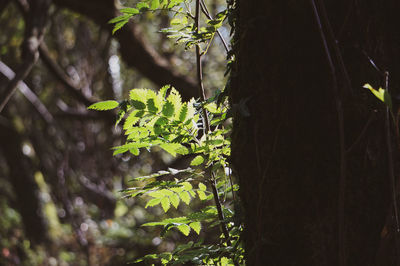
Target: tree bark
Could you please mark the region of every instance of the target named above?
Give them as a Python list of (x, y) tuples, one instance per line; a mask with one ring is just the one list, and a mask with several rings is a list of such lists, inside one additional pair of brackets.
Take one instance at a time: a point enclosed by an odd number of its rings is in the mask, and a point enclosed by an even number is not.
[[(396, 265), (394, 245), (386, 245), (387, 264), (374, 264), (380, 244), (381, 232), (387, 216), (392, 217), (393, 211), (389, 178), (384, 126), (384, 106), (366, 90), (361, 87), (365, 82), (383, 86), (382, 77), (371, 65), (366, 55), (373, 59), (382, 70), (391, 72), (391, 88), (399, 87), (399, 56), (399, 34), (395, 34), (394, 23), (399, 7), (398, 1), (327, 1), (328, 18), (335, 36), (329, 36), (326, 20), (321, 23), (336, 72), (339, 91), (336, 96), (333, 88), (334, 81), (312, 7), (309, 1), (259, 1), (237, 0), (236, 44), (234, 48), (237, 60), (232, 77), (230, 96), (232, 104), (238, 107), (234, 115), (234, 129), (232, 144), (232, 159), (234, 170), (239, 179), (241, 199), (245, 210), (244, 220), (245, 226), (244, 238), (247, 265)], [(347, 71), (340, 65), (340, 58), (334, 53), (335, 37)], [(390, 224), (386, 229), (390, 232), (392, 244), (396, 236)], [(344, 157), (345, 159), (344, 182), (340, 182)], [(345, 156), (341, 155), (341, 141), (345, 141)], [(344, 227), (340, 229), (340, 213), (344, 215)], [(338, 120), (341, 107), (344, 114), (343, 123)], [(351, 83), (348, 87), (345, 71), (349, 75)], [(316, 1), (320, 12), (323, 1)], [(341, 190), (344, 206), (339, 204)], [(339, 133), (342, 125), (344, 129), (344, 137)], [(338, 108), (337, 98), (344, 104)], [(399, 172), (399, 166), (396, 162), (395, 172)]]
[(15, 192), (17, 205), (20, 213), (27, 237), (36, 244), (44, 243), (48, 240), (47, 227), (47, 223), (43, 215), (40, 202), (38, 187), (34, 179), (34, 171), (32, 168), (32, 163), (22, 152), (22, 141), (20, 135), (9, 125), (7, 126), (0, 123), (0, 151), (3, 152), (5, 158), (8, 166), (9, 180)]

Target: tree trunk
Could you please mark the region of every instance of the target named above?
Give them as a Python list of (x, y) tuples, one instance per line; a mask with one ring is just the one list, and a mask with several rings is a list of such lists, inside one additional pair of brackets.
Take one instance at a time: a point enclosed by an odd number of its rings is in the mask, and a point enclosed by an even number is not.
[[(311, 1), (237, 0), (235, 55), (237, 60), (233, 72), (230, 92), (231, 102), (235, 106), (232, 157), (233, 166), (240, 183), (240, 193), (245, 213), (243, 217), (245, 225), (244, 239), (247, 265), (395, 265), (394, 245), (387, 245), (382, 249), (381, 231), (387, 222), (385, 217), (392, 217), (391, 185), (388, 173), (388, 155), (385, 136), (385, 107), (368, 90), (361, 88), (364, 83), (383, 86), (382, 71), (389, 71), (391, 88), (399, 87), (399, 35), (394, 27), (399, 4), (395, 1), (315, 1), (318, 15), (322, 24), (324, 34), (322, 39)], [(333, 73), (323, 42), (324, 37), (332, 59)], [(371, 66), (366, 54), (382, 69), (380, 73)], [(335, 38), (346, 68), (345, 72), (339, 55), (335, 51)], [(392, 256), (383, 264), (378, 262), (383, 253)], [(393, 227), (388, 226), (389, 241), (394, 240)], [(322, 2), (328, 2), (326, 18), (323, 12)], [(332, 24), (334, 38), (329, 32), (327, 20)], [(346, 71), (351, 83), (347, 83)], [(395, 164), (395, 174), (399, 167)]]
[(0, 123), (0, 151), (3, 152), (5, 158), (8, 166), (8, 176), (14, 190), (18, 209), (21, 216), (27, 238), (34, 242), (35, 244), (44, 243), (47, 239), (47, 223), (43, 215), (40, 202), (39, 193), (39, 189), (34, 179), (34, 172), (28, 158), (22, 153), (22, 141), (18, 133), (9, 125), (4, 125)]

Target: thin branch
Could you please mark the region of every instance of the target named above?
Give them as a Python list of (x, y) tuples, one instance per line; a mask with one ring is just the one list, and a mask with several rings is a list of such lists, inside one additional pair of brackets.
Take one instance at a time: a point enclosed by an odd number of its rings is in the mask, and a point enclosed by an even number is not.
[[(204, 102), (206, 97), (205, 96), (205, 91), (203, 85), (203, 78), (202, 74), (203, 74), (202, 68), (201, 55), (200, 51), (200, 47), (197, 43), (196, 48), (196, 58), (197, 82), (201, 101)], [(195, 23), (194, 27), (197, 34), (199, 33), (199, 28), (200, 6), (200, 0), (196, 0), (195, 22)], [(208, 115), (206, 110), (203, 106), (202, 111), (203, 113), (204, 129), (206, 135), (210, 130)]]
[[(206, 15), (208, 19), (212, 20), (213, 19), (204, 1), (205, 0), (201, 0), (201, 6), (202, 12)], [(229, 48), (225, 40), (219, 30), (218, 28), (217, 31), (216, 31), (223, 44), (224, 47), (227, 53), (229, 52)]]
[[(71, 78), (65, 74), (64, 70), (58, 65), (56, 61), (52, 59), (45, 43), (41, 42), (38, 48), (39, 53), (42, 60), (45, 65), (62, 84), (67, 88), (69, 93), (79, 101), (86, 105), (89, 105), (97, 101), (96, 99), (90, 99), (84, 95), (78, 86), (74, 84)], [(16, 1), (18, 8), (19, 6), (20, 11), (25, 18), (27, 18), (29, 13), (29, 5), (26, 1), (22, 0), (18, 0)]]
[[(231, 244), (229, 237), (229, 233), (224, 220), (224, 216), (215, 181), (216, 181), (211, 171), (210, 179), (209, 182), (212, 189), (215, 203), (217, 208), (218, 216), (220, 223), (220, 227), (225, 238), (226, 243), (230, 246)], [(201, 101), (204, 102), (205, 100), (205, 93), (203, 85), (202, 69), (200, 48), (198, 43), (196, 46), (196, 55), (197, 75), (197, 79), (200, 97)], [(198, 35), (199, 32), (200, 7), (200, 0), (196, 0), (195, 19), (194, 24), (195, 30)], [(210, 126), (206, 108), (202, 106), (203, 119), (204, 123), (204, 132), (206, 136), (210, 131)]]
[(95, 99), (91, 99), (85, 96), (77, 85), (73, 82), (71, 78), (65, 74), (64, 70), (52, 59), (44, 42), (39, 47), (40, 57), (46, 66), (63, 85), (67, 88), (69, 93), (74, 97), (85, 105), (89, 105), (95, 102), (97, 101)]
[(327, 58), (331, 73), (333, 84), (333, 90), (335, 97), (337, 114), (338, 116), (339, 145), (340, 145), (340, 175), (339, 184), (338, 207), (338, 231), (339, 251), (338, 255), (339, 259), (339, 266), (346, 266), (346, 249), (345, 244), (346, 244), (345, 203), (346, 181), (346, 151), (345, 146), (344, 123), (344, 119), (342, 103), (339, 93), (337, 76), (335, 68), (327, 42), (327, 39), (323, 30), (319, 13), (314, 0), (310, 0), (314, 15), (318, 25), (318, 28)]
[[(46, 107), (32, 90), (22, 81), (17, 85), (19, 90), (35, 108), (47, 123), (52, 123), (54, 119), (53, 118), (52, 114), (50, 113)], [(0, 62), (0, 73), (2, 74), (10, 80), (11, 80), (15, 77), (15, 73), (5, 64), (1, 61)]]
[(321, 9), (321, 14), (327, 29), (329, 35), (333, 43), (332, 42), (333, 49), (342, 72), (347, 84), (349, 90), (352, 95), (354, 93), (353, 89), (351, 85), (351, 81), (346, 67), (340, 50), (338, 45), (338, 41), (332, 29), (326, 10), (325, 6), (324, 1), (318, 1)]
[(29, 11), (26, 16), (24, 14), (25, 24), (24, 42), (21, 47), (22, 49), (22, 63), (18, 69), (13, 79), (5, 86), (0, 95), (0, 112), (2, 111), (17, 89), (19, 82), (26, 78), (39, 57), (38, 49), (43, 37), (45, 25), (47, 21), (47, 12), (50, 4), (50, 0), (37, 0), (30, 2), (31, 6)]
[(19, 68), (16, 73), (14, 77), (5, 87), (2, 91), (1, 95), (0, 96), (0, 113), (4, 108), (16, 91), (20, 82), (21, 81), (27, 77), (27, 76), (30, 72), (33, 66), (36, 62), (38, 58), (37, 50), (38, 49), (34, 47), (34, 43), (38, 41), (37, 39), (32, 36), (32, 40), (31, 38), (30, 41), (33, 45), (32, 47), (33, 49), (29, 57), (25, 59), (25, 60)]

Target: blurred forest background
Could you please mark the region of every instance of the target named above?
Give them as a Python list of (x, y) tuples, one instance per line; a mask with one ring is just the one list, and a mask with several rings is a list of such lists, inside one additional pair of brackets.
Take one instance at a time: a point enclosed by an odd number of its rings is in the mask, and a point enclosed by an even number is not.
[[(195, 71), (195, 59), (192, 53), (178, 47), (158, 30), (169, 26), (170, 17), (168, 13), (150, 13), (137, 17), (113, 36), (108, 21), (119, 14), (117, 10), (123, 6), (132, 6), (136, 1), (92, 0), (0, 0), (0, 99), (4, 99), (3, 93), (15, 74), (24, 79), (0, 115), (0, 265), (121, 265), (134, 258), (152, 252), (172, 250), (181, 237), (177, 232), (161, 240), (155, 230), (139, 227), (146, 221), (151, 220), (163, 213), (159, 208), (145, 208), (140, 199), (121, 199), (120, 190), (128, 187), (132, 178), (170, 167), (174, 168), (185, 167), (190, 161), (184, 158), (173, 159), (164, 152), (143, 153), (140, 157), (118, 156), (113, 158), (111, 148), (122, 143), (121, 129), (114, 126), (116, 113), (88, 111), (87, 106), (99, 100), (113, 99), (122, 100), (132, 88), (158, 88), (165, 84), (172, 84), (179, 90), (185, 100), (196, 96)], [(204, 61), (204, 81), (209, 93), (225, 84), (224, 74), (226, 63), (224, 49), (216, 39)], [(210, 6), (211, 12), (217, 14), (225, 0), (214, 0)], [(36, 51), (27, 45), (33, 36), (39, 41)], [(199, 237), (207, 239), (215, 237), (212, 232), (203, 232)], [(228, 37), (229, 29), (222, 27), (222, 33)]]

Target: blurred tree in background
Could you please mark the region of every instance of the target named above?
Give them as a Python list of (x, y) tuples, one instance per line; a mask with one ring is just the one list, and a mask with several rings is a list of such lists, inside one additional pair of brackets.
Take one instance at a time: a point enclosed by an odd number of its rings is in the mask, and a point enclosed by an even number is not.
[[(127, 260), (153, 252), (173, 249), (175, 241), (180, 239), (179, 233), (164, 239), (157, 238), (158, 232), (139, 227), (145, 220), (162, 214), (158, 208), (144, 209), (144, 204), (138, 199), (120, 200), (119, 190), (126, 188), (131, 177), (147, 174), (167, 167), (183, 166), (189, 162), (184, 158), (173, 159), (163, 152), (145, 153), (137, 158), (122, 156), (113, 158), (110, 148), (121, 143), (121, 129), (114, 126), (115, 117), (109, 114), (89, 111), (85, 108), (95, 101), (109, 99), (122, 99), (130, 89), (143, 87), (154, 88), (169, 83), (177, 88), (185, 100), (196, 96), (197, 90), (194, 78), (195, 60), (157, 31), (169, 25), (170, 18), (167, 13), (158, 15), (150, 13), (130, 22), (113, 36), (108, 21), (119, 14), (117, 10), (123, 6), (133, 5), (134, 1), (94, 0), (1, 0), (0, 8), (0, 99), (2, 103), (14, 86), (18, 91), (12, 95), (0, 114), (0, 264), (11, 265), (113, 265), (124, 264)], [(226, 64), (223, 47), (217, 44), (213, 46), (204, 60), (205, 87), (210, 89), (221, 88), (225, 83), (223, 76)], [(213, 13), (217, 13), (224, 1), (215, 0), (210, 7)], [(226, 28), (222, 34), (229, 35)]]

